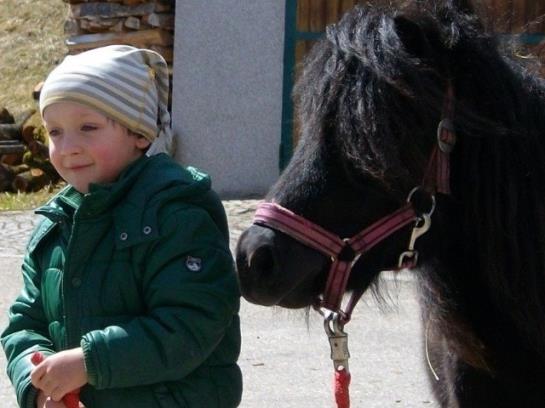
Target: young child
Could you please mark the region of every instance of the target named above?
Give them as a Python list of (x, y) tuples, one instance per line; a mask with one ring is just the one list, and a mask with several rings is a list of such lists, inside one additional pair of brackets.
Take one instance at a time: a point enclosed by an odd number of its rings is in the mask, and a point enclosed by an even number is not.
[[(62, 400), (65, 395), (80, 388), (80, 402), (87, 408), (235, 407), (239, 404), (242, 390), (241, 373), (236, 363), (240, 350), (239, 295), (229, 247), (226, 217), (220, 201), (211, 189), (208, 176), (192, 168), (182, 168), (165, 153), (171, 144), (170, 117), (167, 108), (169, 82), (166, 62), (154, 51), (114, 45), (67, 57), (47, 78), (40, 95), (40, 111), (50, 136), (50, 161), (69, 185), (36, 212), (44, 217), (29, 241), (23, 267), (24, 288), (10, 309), (8, 325), (1, 338), (8, 362), (7, 372), (15, 388), (19, 405), (25, 408), (64, 407)], [(34, 367), (30, 359), (35, 352), (40, 352), (45, 360)]]

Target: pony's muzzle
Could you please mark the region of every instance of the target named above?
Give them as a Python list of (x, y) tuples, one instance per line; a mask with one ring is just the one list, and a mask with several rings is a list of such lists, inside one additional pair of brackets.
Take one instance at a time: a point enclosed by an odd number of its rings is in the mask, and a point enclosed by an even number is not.
[(251, 302), (266, 306), (276, 305), (280, 299), (280, 296), (275, 296), (274, 292), (275, 283), (278, 281), (279, 267), (275, 249), (273, 244), (274, 238), (274, 231), (267, 228), (256, 226), (252, 226), (242, 234), (238, 242), (236, 250), (236, 261), (237, 271), (241, 292), (244, 297)]

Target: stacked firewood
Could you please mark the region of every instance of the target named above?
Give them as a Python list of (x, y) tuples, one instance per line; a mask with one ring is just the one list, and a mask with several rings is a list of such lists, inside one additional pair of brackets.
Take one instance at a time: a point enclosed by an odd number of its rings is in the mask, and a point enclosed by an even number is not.
[(33, 109), (25, 112), (17, 119), (5, 108), (0, 108), (0, 192), (30, 192), (37, 191), (44, 187), (59, 182), (59, 177), (48, 159), (48, 149), (46, 145), (46, 134), (43, 127), (35, 127), (26, 123), (34, 113)]
[(70, 4), (70, 13), (65, 25), (66, 43), (69, 53), (73, 54), (111, 44), (123, 44), (152, 49), (158, 52), (171, 64), (173, 57), (173, 46), (174, 16), (175, 0), (116, 0), (100, 1), (78, 0), (63, 0)]

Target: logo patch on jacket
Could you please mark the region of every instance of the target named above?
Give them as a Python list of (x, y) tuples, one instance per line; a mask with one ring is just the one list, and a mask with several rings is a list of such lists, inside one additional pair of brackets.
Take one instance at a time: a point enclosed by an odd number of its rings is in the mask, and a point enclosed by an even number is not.
[(187, 256), (185, 264), (187, 268), (191, 271), (195, 272), (200, 271), (202, 267), (202, 263), (201, 258), (191, 257), (193, 256)]

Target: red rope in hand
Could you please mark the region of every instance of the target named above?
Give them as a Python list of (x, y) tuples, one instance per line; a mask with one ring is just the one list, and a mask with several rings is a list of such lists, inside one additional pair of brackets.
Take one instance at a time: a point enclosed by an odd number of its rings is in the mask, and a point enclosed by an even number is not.
[[(77, 389), (67, 394), (63, 397), (62, 401), (67, 408), (79, 408), (79, 389)], [(39, 352), (35, 352), (31, 357), (31, 361), (34, 365), (38, 365), (44, 360), (44, 356)]]
[(350, 408), (349, 385), (350, 385), (351, 375), (344, 367), (340, 367), (335, 371), (334, 384), (334, 391), (336, 403), (338, 408)]

